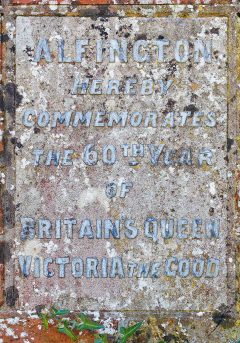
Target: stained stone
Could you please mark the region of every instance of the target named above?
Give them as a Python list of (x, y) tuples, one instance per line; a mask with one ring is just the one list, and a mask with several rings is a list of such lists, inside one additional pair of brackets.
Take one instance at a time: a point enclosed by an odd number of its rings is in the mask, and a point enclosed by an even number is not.
[(212, 311), (229, 302), (227, 241), (230, 228), (228, 222), (228, 154), (227, 150), (228, 108), (227, 102), (228, 82), (227, 19), (223, 17), (193, 18), (123, 17), (112, 16), (104, 18), (78, 17), (17, 16), (16, 35), (16, 82), (23, 99), (16, 113), (16, 136), (22, 146), (16, 149), (16, 235), (15, 240), (16, 286), (19, 292), (19, 307), (30, 309), (37, 305), (50, 303), (74, 309), (86, 308), (90, 310), (155, 310), (159, 308), (168, 311)]

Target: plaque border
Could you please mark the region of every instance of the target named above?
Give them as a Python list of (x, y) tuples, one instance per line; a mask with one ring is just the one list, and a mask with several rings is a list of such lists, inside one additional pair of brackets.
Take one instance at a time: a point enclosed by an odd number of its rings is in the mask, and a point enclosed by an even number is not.
[[(11, 32), (11, 36), (2, 43), (3, 70), (3, 93), (5, 114), (4, 151), (0, 156), (0, 169), (5, 175), (5, 182), (1, 188), (1, 196), (3, 204), (5, 234), (0, 239), (10, 247), (14, 256), (15, 218), (15, 212), (17, 208), (17, 203), (14, 199), (15, 191), (12, 187), (15, 183), (15, 158), (14, 147), (9, 130), (14, 129), (17, 85), (15, 83), (15, 21), (17, 16), (75, 16), (79, 17), (100, 16), (149, 17), (197, 18), (216, 17), (226, 17), (228, 21), (227, 35), (228, 39), (228, 65), (227, 86), (228, 116), (227, 139), (234, 139), (234, 143), (228, 153), (229, 160), (228, 164), (229, 176), (227, 188), (228, 192), (228, 208), (227, 217), (228, 227), (227, 248), (228, 290), (229, 288), (226, 312), (231, 312), (235, 317), (236, 313), (236, 303), (240, 286), (240, 166), (236, 151), (240, 149), (239, 122), (240, 98), (240, 88), (238, 84), (240, 80), (240, 38), (236, 38), (238, 33), (240, 37), (240, 20), (238, 16), (239, 6), (223, 5), (196, 5), (194, 9), (192, 5), (110, 5), (70, 5), (50, 5), (19, 5), (15, 6), (9, 5), (2, 7), (2, 36)], [(10, 257), (4, 260), (5, 268), (5, 304), (1, 309), (15, 310), (18, 297), (18, 293), (14, 281), (14, 264)], [(147, 313), (161, 315), (162, 318), (175, 316), (188, 317), (199, 311), (192, 311), (180, 310), (176, 311), (150, 310), (125, 310), (99, 311), (109, 313), (123, 312), (127, 315), (139, 317), (143, 316)], [(8, 302), (9, 292), (14, 294), (15, 300), (14, 304)], [(8, 84), (13, 84), (13, 88), (9, 89)], [(210, 315), (212, 312), (202, 311)]]

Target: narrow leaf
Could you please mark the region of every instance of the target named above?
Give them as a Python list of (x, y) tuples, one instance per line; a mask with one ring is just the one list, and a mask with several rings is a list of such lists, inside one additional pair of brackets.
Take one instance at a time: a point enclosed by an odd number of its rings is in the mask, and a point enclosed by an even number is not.
[(84, 324), (81, 324), (77, 322), (74, 322), (73, 325), (73, 329), (80, 330), (80, 331), (85, 329), (83, 329)]
[(46, 330), (48, 330), (49, 325), (48, 320), (48, 319), (47, 315), (41, 313), (40, 315), (39, 313), (39, 317), (42, 321), (43, 325)]
[(79, 323), (76, 321), (74, 320), (70, 322), (72, 329), (78, 329)]
[(69, 310), (65, 309), (58, 309), (60, 310), (55, 310), (55, 315), (60, 315), (60, 316), (69, 314), (71, 312)]
[(80, 320), (81, 318), (82, 324), (78, 325), (78, 330), (95, 330), (104, 329), (104, 326), (101, 324), (88, 318), (86, 315), (82, 314), (80, 314), (79, 316)]
[(51, 308), (51, 312), (55, 313), (57, 310), (57, 308), (53, 306)]
[(79, 317), (84, 324), (87, 319), (88, 319), (86, 315), (82, 313), (79, 315)]
[(120, 329), (120, 333), (124, 335), (126, 331), (126, 328), (125, 327), (121, 327)]
[(54, 315), (66, 315), (70, 313), (71, 312), (67, 309), (57, 309), (56, 307), (52, 306), (51, 311)]
[(119, 338), (121, 339), (117, 342), (120, 343), (126, 343), (127, 342), (127, 338), (125, 337), (121, 337), (123, 338)]
[(93, 323), (83, 323), (85, 324), (80, 324), (75, 327), (78, 330), (88, 330), (92, 331), (102, 329), (104, 329), (104, 326), (100, 324), (96, 323), (97, 324)]
[(59, 332), (62, 333), (66, 334), (66, 335), (74, 341), (76, 341), (78, 339), (77, 336), (74, 335), (73, 331), (69, 328), (67, 323), (65, 322), (64, 321), (63, 326), (59, 326), (58, 329)]
[(123, 337), (121, 339), (121, 343), (125, 343), (127, 340), (129, 338), (134, 335), (134, 333), (140, 329), (143, 324), (143, 322), (138, 322), (138, 323), (132, 326), (125, 328), (125, 329), (124, 331), (121, 327), (120, 330), (121, 333), (124, 332), (123, 335)]

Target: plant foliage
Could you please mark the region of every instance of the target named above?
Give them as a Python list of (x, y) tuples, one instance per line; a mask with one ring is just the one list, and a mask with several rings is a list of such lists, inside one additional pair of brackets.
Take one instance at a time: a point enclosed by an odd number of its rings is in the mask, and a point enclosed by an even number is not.
[[(49, 325), (49, 320), (52, 318), (57, 325), (57, 329), (60, 333), (64, 334), (70, 338), (74, 342), (79, 341), (79, 331), (83, 331), (86, 330), (92, 332), (96, 331), (94, 338), (94, 343), (108, 343), (108, 335), (97, 331), (99, 330), (103, 330), (106, 328), (100, 322), (94, 321), (88, 317), (83, 313), (76, 316), (74, 320), (71, 320), (70, 315), (70, 311), (67, 309), (57, 309), (56, 307), (52, 307), (48, 312), (44, 307), (37, 311), (37, 313), (42, 322), (44, 329), (48, 331)], [(134, 335), (141, 327), (144, 323), (140, 322), (128, 327), (120, 327), (120, 337), (116, 338), (115, 342), (120, 343), (126, 343), (128, 339)], [(69, 316), (67, 319), (65, 316)]]
[(138, 323), (132, 326), (126, 327), (128, 328), (122, 327), (120, 328), (120, 332), (122, 336), (119, 341), (119, 343), (126, 343), (128, 339), (134, 335), (136, 331), (138, 331), (141, 327), (143, 324), (143, 322), (138, 322)]

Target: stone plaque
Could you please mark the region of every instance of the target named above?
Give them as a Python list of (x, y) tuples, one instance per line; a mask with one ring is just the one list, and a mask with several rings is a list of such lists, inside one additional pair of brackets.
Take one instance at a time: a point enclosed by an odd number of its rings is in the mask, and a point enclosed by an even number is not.
[(90, 310), (128, 310), (211, 311), (228, 302), (227, 260), (227, 239), (230, 228), (227, 219), (228, 186), (227, 123), (227, 18), (199, 18), (83, 17), (39, 17), (23, 16), (16, 19), (16, 81), (22, 100), (16, 112), (16, 230), (15, 279), (19, 294), (19, 306), (31, 310), (35, 305), (52, 303), (74, 309), (83, 308)]

